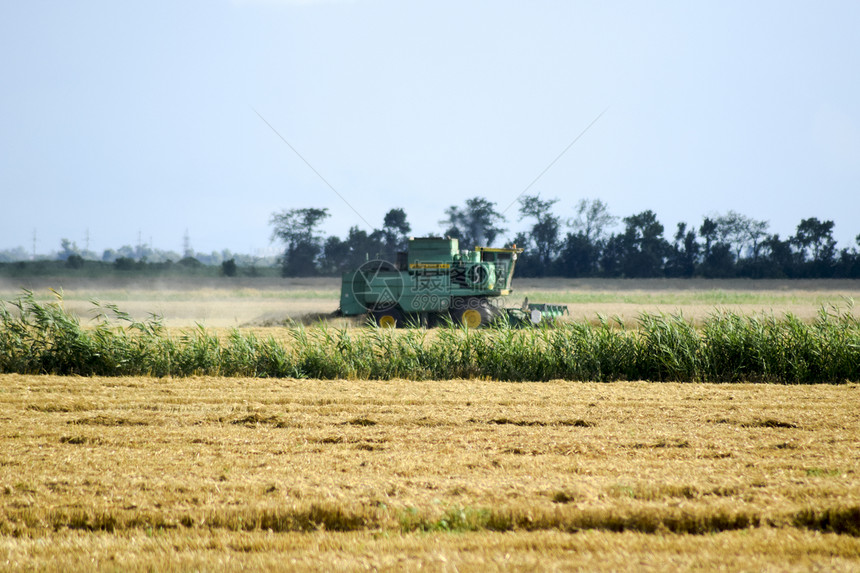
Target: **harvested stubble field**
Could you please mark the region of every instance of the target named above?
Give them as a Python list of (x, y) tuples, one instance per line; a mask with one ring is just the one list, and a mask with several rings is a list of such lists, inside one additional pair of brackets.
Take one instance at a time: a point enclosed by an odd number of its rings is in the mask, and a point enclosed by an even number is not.
[(364, 569), (501, 570), (518, 569), (663, 570), (667, 568), (722, 568), (726, 570), (851, 570), (860, 567), (860, 484), (857, 445), (860, 434), (860, 387), (856, 384), (806, 386), (552, 382), (515, 384), (473, 380), (435, 381), (328, 381), (281, 379), (22, 376), (0, 375), (0, 561), (6, 569), (229, 569), (271, 567), (298, 569)]

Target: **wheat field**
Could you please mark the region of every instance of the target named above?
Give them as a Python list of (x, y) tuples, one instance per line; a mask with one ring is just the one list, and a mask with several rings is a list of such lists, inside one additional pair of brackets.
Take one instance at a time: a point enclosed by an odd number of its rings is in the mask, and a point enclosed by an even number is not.
[(559, 569), (630, 570), (680, 568), (853, 570), (860, 566), (860, 487), (857, 445), (860, 434), (860, 384), (806, 386), (554, 382), (508, 383), (474, 380), (430, 381), (374, 381), (217, 378), (81, 377), (0, 375), (0, 561), (6, 569), (182, 569), (211, 570), (271, 567), (307, 569), (555, 570)]

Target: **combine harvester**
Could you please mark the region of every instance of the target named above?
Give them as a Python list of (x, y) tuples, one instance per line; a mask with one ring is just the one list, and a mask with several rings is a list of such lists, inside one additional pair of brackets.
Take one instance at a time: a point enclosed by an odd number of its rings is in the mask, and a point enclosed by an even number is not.
[(517, 327), (553, 322), (568, 311), (567, 305), (524, 303), (520, 308), (504, 308), (497, 305), (499, 298), (512, 293), (511, 283), (518, 254), (524, 251), (520, 248), (475, 247), (474, 251), (459, 250), (458, 238), (410, 238), (407, 252), (398, 253), (397, 264), (381, 261), (369, 261), (356, 271), (343, 273), (339, 314), (345, 316), (369, 315), (377, 325), (384, 327), (423, 326), (429, 327), (448, 322), (472, 328), (478, 328), (502, 321)]

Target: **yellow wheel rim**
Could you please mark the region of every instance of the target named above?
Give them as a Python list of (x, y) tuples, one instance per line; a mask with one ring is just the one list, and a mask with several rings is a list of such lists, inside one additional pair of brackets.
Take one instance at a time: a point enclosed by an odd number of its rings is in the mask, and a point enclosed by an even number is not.
[(473, 309), (469, 309), (463, 312), (462, 319), (463, 324), (469, 328), (478, 328), (481, 324), (481, 314), (477, 310)]
[(380, 317), (378, 322), (380, 327), (389, 328), (396, 328), (396, 320), (393, 316), (389, 315), (384, 315)]

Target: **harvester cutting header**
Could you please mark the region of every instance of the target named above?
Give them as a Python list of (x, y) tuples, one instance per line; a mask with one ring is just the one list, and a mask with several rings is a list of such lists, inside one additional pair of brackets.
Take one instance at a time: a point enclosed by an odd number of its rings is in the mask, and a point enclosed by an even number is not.
[(459, 239), (428, 237), (409, 239), (406, 252), (398, 253), (396, 265), (385, 261), (370, 261), (355, 271), (343, 273), (339, 312), (345, 316), (370, 315), (376, 324), (383, 327), (430, 326), (449, 321), (471, 328), (477, 328), (501, 320), (517, 326), (555, 319), (568, 311), (565, 305), (533, 304), (524, 303), (521, 308), (502, 308), (494, 304), (498, 298), (512, 293), (511, 285), (517, 256), (524, 250), (515, 246), (508, 248), (475, 247), (473, 251), (459, 250)]

